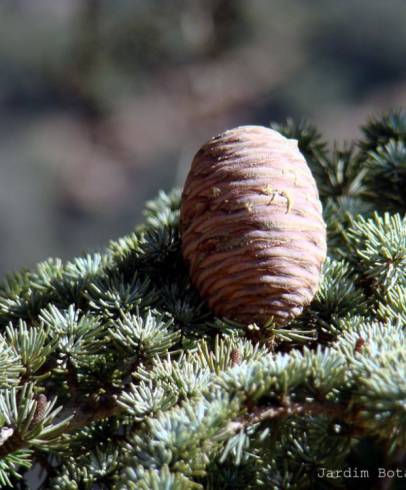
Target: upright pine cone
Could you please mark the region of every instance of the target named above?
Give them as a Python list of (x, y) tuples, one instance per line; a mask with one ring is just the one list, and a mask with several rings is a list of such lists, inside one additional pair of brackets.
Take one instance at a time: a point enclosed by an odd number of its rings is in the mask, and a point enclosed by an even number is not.
[(310, 303), (318, 287), (320, 272), (326, 253), (326, 230), (316, 184), (304, 158), (298, 149), (296, 140), (290, 140), (273, 130), (258, 126), (242, 126), (225, 132), (207, 142), (195, 156), (182, 194), (181, 219), (182, 253), (190, 272), (191, 280), (216, 315), (247, 324), (255, 322), (263, 326), (272, 316), (276, 324), (282, 325), (302, 312), (303, 307)]

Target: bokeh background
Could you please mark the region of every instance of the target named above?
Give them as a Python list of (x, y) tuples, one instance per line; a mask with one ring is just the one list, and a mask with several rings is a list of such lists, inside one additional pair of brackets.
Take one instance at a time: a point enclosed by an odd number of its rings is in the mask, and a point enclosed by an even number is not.
[(406, 104), (406, 2), (402, 0), (0, 0), (0, 275), (51, 256), (66, 258), (85, 251), (97, 249), (111, 239), (127, 233), (140, 221), (144, 201), (154, 196), (160, 188), (167, 190), (182, 184), (193, 154), (204, 141), (221, 130), (240, 124), (269, 124), (270, 120), (283, 121), (287, 116), (308, 118), (317, 125), (331, 142), (355, 139), (366, 116)]

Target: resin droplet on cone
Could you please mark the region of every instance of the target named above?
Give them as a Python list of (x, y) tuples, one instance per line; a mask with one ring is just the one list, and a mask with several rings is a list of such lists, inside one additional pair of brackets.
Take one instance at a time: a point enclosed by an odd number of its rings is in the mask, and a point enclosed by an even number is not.
[(225, 132), (207, 142), (195, 155), (182, 195), (181, 220), (182, 253), (189, 270), (192, 282), (216, 315), (247, 324), (255, 322), (263, 326), (272, 316), (279, 326), (300, 314), (304, 306), (310, 303), (318, 287), (321, 269), (326, 253), (326, 230), (316, 184), (309, 168), (295, 141), (287, 139), (274, 130), (258, 126), (243, 126)]

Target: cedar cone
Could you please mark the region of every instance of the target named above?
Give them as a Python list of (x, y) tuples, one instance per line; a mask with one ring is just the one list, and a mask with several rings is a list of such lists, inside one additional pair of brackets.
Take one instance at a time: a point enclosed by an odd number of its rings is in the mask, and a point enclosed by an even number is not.
[(326, 253), (326, 230), (317, 188), (311, 172), (298, 148), (296, 140), (290, 140), (273, 130), (259, 126), (241, 126), (227, 131), (209, 140), (195, 156), (182, 193), (181, 220), (182, 253), (190, 273), (191, 281), (216, 315), (245, 324), (256, 323), (260, 326), (266, 324), (272, 317), (276, 325), (282, 325), (301, 313), (304, 306), (310, 303), (318, 287), (321, 269)]

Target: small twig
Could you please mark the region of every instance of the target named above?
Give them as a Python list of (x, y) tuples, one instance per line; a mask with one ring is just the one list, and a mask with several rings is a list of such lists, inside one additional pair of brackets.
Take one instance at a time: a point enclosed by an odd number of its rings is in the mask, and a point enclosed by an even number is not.
[(269, 421), (277, 418), (281, 418), (298, 415), (303, 415), (307, 414), (312, 415), (326, 415), (333, 418), (338, 418), (350, 422), (354, 422), (354, 416), (346, 412), (344, 408), (338, 405), (334, 405), (329, 403), (309, 402), (303, 403), (288, 403), (280, 406), (272, 407), (256, 407), (249, 413), (230, 423), (227, 429), (227, 432), (237, 432), (248, 426), (254, 425), (265, 421)]
[[(226, 428), (226, 433), (235, 433), (249, 426), (279, 418), (309, 414), (314, 415), (326, 415), (333, 418), (337, 418), (351, 424), (359, 423), (360, 421), (356, 419), (356, 414), (348, 412), (344, 407), (326, 402), (315, 402), (291, 403), (287, 398), (282, 405), (270, 407), (257, 407), (253, 404), (245, 403), (249, 413), (238, 418), (237, 420), (230, 422)], [(80, 404), (74, 403), (65, 407), (66, 416), (73, 415), (72, 419), (66, 429), (65, 433), (71, 433), (81, 429), (93, 422), (106, 418), (119, 415), (123, 409), (117, 402), (117, 394), (114, 390), (107, 394), (99, 397), (94, 395)], [(0, 458), (5, 456), (10, 453), (27, 446), (27, 444), (19, 435), (16, 430), (5, 442), (0, 448)]]
[(0, 459), (17, 450), (25, 446), (25, 441), (21, 438), (18, 432), (19, 431), (14, 430), (11, 436), (5, 441), (3, 445), (0, 446)]
[[(117, 394), (108, 394), (95, 399), (95, 397), (87, 399), (84, 403), (74, 405), (66, 407), (66, 416), (73, 415), (71, 420), (64, 433), (71, 433), (88, 425), (89, 423), (119, 414), (122, 409), (117, 403)], [(12, 434), (0, 447), (0, 459), (9, 454), (29, 445), (20, 435), (16, 429)], [(43, 407), (41, 407), (37, 415), (40, 416)]]
[(116, 415), (118, 415), (122, 409), (117, 403), (117, 395), (109, 394), (101, 396), (98, 400), (91, 398), (83, 403), (73, 408), (72, 412), (73, 416), (66, 430), (67, 434), (80, 429), (88, 425), (89, 423)]
[(76, 368), (73, 363), (70, 357), (68, 355), (67, 362), (67, 382), (70, 394), (73, 400), (76, 400), (78, 396), (79, 386), (79, 382), (78, 380)]

